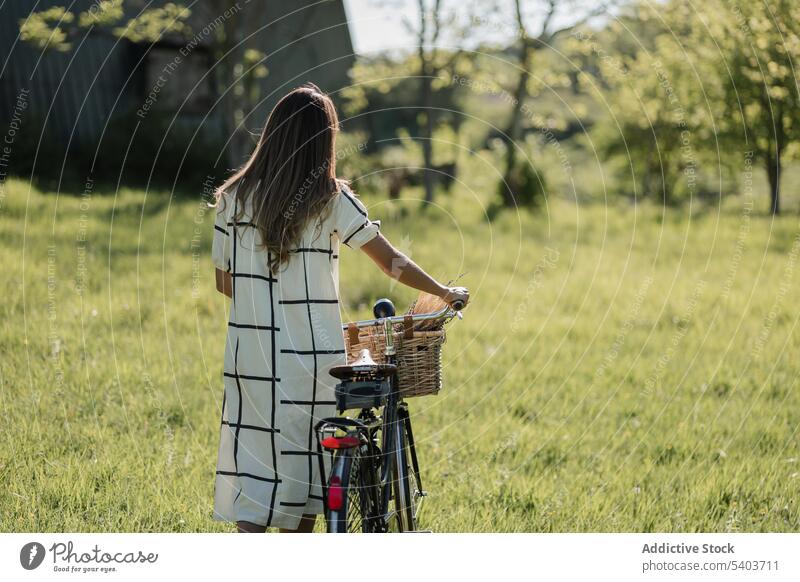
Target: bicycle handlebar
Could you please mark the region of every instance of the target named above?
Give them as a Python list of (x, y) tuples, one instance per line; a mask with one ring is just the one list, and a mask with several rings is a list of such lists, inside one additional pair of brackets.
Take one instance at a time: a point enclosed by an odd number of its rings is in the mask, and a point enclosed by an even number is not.
[[(462, 301), (456, 301), (453, 306), (446, 306), (437, 312), (408, 315), (401, 315), (384, 318), (358, 321), (353, 323), (358, 329), (385, 324), (386, 322), (395, 323), (403, 323), (407, 317), (411, 317), (413, 322), (432, 320), (447, 317), (451, 317), (459, 313), (464, 306)], [(342, 329), (346, 330), (350, 324), (343, 324)]]

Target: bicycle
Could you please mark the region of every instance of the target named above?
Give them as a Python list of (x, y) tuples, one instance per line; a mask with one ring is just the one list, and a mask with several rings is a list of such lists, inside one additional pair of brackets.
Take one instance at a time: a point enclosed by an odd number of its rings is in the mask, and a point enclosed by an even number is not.
[[(315, 425), (327, 531), (333, 533), (361, 532), (370, 533), (417, 531), (417, 516), (422, 501), (427, 494), (423, 488), (408, 407), (398, 390), (398, 368), (394, 343), (393, 325), (397, 323), (439, 320), (445, 322), (460, 314), (463, 305), (447, 306), (436, 312), (409, 316), (396, 316), (393, 304), (385, 299), (377, 302), (372, 310), (376, 319), (354, 322), (356, 327), (383, 326), (385, 334), (384, 363), (376, 363), (367, 349), (362, 350), (357, 360), (348, 365), (336, 366), (329, 372), (341, 382), (335, 387), (338, 411), (361, 409), (356, 417), (336, 417), (322, 419)], [(323, 449), (333, 456), (330, 475), (325, 479)]]

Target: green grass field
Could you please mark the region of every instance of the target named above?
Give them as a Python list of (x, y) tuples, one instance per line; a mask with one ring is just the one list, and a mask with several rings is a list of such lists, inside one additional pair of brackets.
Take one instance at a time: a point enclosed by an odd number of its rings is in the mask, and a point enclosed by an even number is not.
[[(644, 203), (576, 204), (554, 199), (536, 216), (508, 213), (490, 225), (483, 216), (481, 197), (461, 191), (424, 215), (400, 215), (384, 201), (366, 198), (374, 218), (382, 218), (387, 235), (434, 275), (446, 279), (461, 273), (474, 298), (462, 321), (452, 324), (445, 351), (445, 386), (440, 395), (411, 402), (429, 495), (420, 526), (438, 531), (796, 531), (800, 529), (800, 393), (798, 387), (800, 244), (797, 215), (769, 218), (760, 197), (751, 212), (740, 197), (727, 200), (723, 207), (661, 209)], [(197, 199), (171, 198), (168, 192), (94, 189), (90, 197), (42, 192), (21, 181), (9, 180), (0, 212), (3, 284), (0, 374), (0, 531), (233, 531), (231, 526), (210, 520), (222, 390), (221, 371), (227, 313), (226, 300), (214, 290), (210, 254), (212, 216)], [(345, 318), (366, 317), (375, 297), (390, 295), (401, 310), (416, 294), (390, 285), (365, 256), (344, 250), (342, 280)]]

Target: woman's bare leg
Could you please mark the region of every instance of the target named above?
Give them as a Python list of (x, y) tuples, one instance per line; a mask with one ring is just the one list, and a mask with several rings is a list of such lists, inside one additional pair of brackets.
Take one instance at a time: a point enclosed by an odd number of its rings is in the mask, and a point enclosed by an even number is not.
[(264, 533), (266, 530), (266, 526), (264, 526), (245, 521), (238, 521), (237, 524), (238, 529), (238, 533)]
[(297, 529), (293, 530), (288, 529), (280, 528), (280, 533), (312, 533), (316, 519), (316, 515), (304, 514), (299, 523)]

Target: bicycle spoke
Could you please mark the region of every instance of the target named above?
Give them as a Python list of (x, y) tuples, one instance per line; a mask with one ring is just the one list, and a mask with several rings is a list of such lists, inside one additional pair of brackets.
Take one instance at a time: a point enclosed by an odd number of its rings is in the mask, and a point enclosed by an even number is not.
[(363, 518), (364, 512), (361, 498), (363, 492), (361, 488), (361, 464), (360, 457), (356, 455), (351, 466), (349, 483), (347, 488), (348, 496), (348, 511), (347, 518), (348, 532), (352, 533), (356, 532), (363, 531)]

